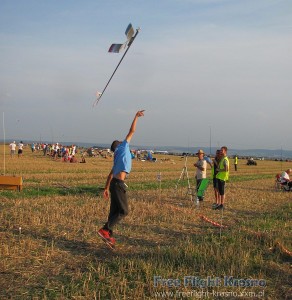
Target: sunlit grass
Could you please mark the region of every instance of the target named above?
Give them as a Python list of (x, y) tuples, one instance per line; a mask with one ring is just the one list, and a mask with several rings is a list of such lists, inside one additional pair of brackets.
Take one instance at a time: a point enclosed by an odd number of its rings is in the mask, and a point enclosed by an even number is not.
[[(246, 166), (244, 161), (239, 161), (239, 172), (231, 171), (230, 181), (227, 185), (226, 208), (223, 213), (211, 209), (213, 198), (212, 184), (207, 190), (204, 201), (198, 208), (191, 200), (191, 196), (187, 194), (187, 179), (181, 180), (176, 188), (184, 163), (180, 157), (170, 157), (169, 161), (162, 162), (159, 158), (157, 163), (133, 161), (133, 170), (127, 180), (130, 209), (130, 215), (116, 227), (117, 250), (111, 252), (97, 236), (97, 231), (106, 220), (110, 203), (102, 197), (102, 189), (112, 164), (112, 159), (88, 158), (86, 164), (68, 164), (45, 157), (40, 153), (30, 153), (27, 149), (21, 159), (6, 157), (6, 174), (22, 176), (24, 181), (23, 192), (0, 191), (0, 299), (155, 299), (156, 292), (171, 291), (188, 291), (201, 289), (182, 286), (178, 288), (154, 287), (153, 280), (154, 276), (183, 279), (184, 276), (215, 277), (233, 276), (237, 278), (266, 279), (267, 285), (264, 289), (265, 299), (289, 299), (291, 271), (291, 257), (273, 246), (278, 242), (291, 252), (291, 193), (274, 191), (274, 175), (290, 165), (284, 162), (261, 161), (257, 166)], [(188, 158), (189, 183), (194, 187), (194, 158)], [(222, 230), (200, 219), (201, 214), (228, 227)], [(229, 291), (238, 292), (243, 291), (241, 287), (231, 287)], [(244, 291), (260, 292), (264, 288), (251, 288)], [(219, 291), (225, 291), (225, 286), (214, 288)], [(161, 173), (161, 184), (156, 178)]]

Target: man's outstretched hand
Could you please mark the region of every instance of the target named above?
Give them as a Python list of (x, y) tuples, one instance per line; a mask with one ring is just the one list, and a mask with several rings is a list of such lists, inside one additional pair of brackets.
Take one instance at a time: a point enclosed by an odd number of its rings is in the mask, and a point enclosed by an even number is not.
[(138, 111), (136, 114), (137, 118), (138, 117), (144, 116), (144, 111), (146, 110), (140, 110), (142, 111)]

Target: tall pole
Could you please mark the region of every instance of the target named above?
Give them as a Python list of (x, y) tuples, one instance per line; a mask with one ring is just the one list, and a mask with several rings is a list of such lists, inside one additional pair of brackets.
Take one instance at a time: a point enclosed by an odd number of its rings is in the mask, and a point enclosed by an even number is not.
[(282, 150), (282, 145), (281, 147), (281, 172), (282, 170), (283, 159)]
[(210, 128), (210, 150), (209, 154), (211, 155), (211, 125)]
[(3, 159), (4, 163), (4, 177), (5, 175), (6, 170), (5, 161), (5, 137), (6, 139), (5, 134), (5, 126), (4, 115), (4, 111), (3, 113), (3, 143), (4, 151), (3, 149), (4, 157), (4, 161)]

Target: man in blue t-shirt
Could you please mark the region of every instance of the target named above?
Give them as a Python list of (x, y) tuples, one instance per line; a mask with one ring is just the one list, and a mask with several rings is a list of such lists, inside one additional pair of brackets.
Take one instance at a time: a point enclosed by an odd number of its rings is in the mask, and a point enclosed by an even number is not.
[(124, 141), (120, 141), (116, 140), (111, 144), (111, 149), (114, 153), (114, 163), (112, 169), (109, 174), (107, 179), (106, 184), (104, 191), (104, 196), (107, 200), (110, 194), (111, 203), (110, 204), (110, 209), (108, 217), (108, 220), (102, 228), (98, 232), (99, 236), (107, 243), (113, 248), (115, 244), (115, 240), (113, 237), (113, 227), (124, 217), (128, 214), (128, 203), (127, 199), (126, 190), (127, 186), (124, 181), (126, 177), (126, 175), (130, 173), (131, 169), (132, 158), (130, 151), (129, 144), (134, 133), (136, 129), (136, 124), (139, 117), (144, 116), (144, 110), (137, 112), (133, 121), (130, 128), (129, 132), (126, 137)]

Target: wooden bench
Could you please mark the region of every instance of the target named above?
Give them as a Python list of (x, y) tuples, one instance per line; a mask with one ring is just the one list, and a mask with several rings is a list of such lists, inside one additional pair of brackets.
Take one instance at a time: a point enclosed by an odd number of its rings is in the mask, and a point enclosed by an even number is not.
[(21, 191), (22, 189), (23, 184), (22, 177), (12, 176), (0, 176), (0, 189), (16, 190)]

